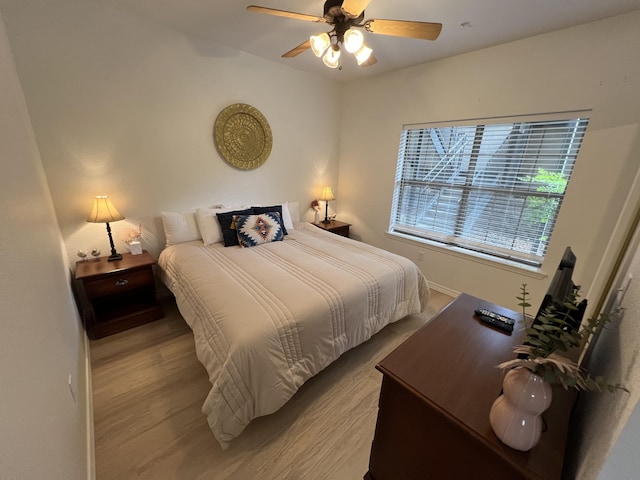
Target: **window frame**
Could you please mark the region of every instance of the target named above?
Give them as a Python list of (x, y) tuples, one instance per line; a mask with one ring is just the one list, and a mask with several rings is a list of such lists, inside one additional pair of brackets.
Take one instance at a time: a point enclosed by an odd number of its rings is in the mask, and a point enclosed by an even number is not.
[[(540, 268), (544, 260), (562, 203), (589, 124), (590, 109), (564, 112), (485, 118), (403, 125), (400, 138), (388, 233), (426, 243), (443, 246), (471, 254), (528, 268)], [(540, 213), (527, 202), (536, 198), (552, 201), (536, 208), (549, 208), (551, 222), (544, 225), (542, 232), (548, 232), (548, 236), (543, 235), (533, 242), (536, 251), (533, 255), (513, 248), (506, 248), (480, 241), (476, 242), (461, 232), (464, 224), (476, 222), (472, 211), (466, 209), (468, 201), (473, 194), (480, 191), (500, 207), (507, 197), (520, 202), (521, 217), (525, 211)], [(507, 144), (510, 133), (505, 136), (501, 145), (491, 155), (482, 154), (484, 129), (511, 128), (510, 132), (515, 131), (514, 126), (524, 124), (535, 133), (554, 134), (557, 122), (567, 124), (559, 130), (566, 136), (573, 129), (578, 132), (573, 138), (561, 137), (557, 147), (556, 142), (546, 139), (537, 141), (542, 145), (553, 145), (555, 150), (561, 151), (565, 147), (567, 152), (547, 160), (545, 148), (540, 150), (534, 155), (526, 148), (513, 155), (504, 155), (504, 170), (490, 166), (490, 160), (498, 156), (498, 149)], [(406, 220), (410, 213), (408, 205), (401, 205), (401, 196), (408, 191), (410, 186), (437, 191), (439, 196), (447, 189), (455, 191), (464, 203), (455, 214), (455, 232), (438, 232), (436, 227), (430, 230), (425, 228), (426, 222), (420, 224), (418, 209), (423, 207), (419, 199), (408, 203), (415, 205), (414, 224)], [(438, 133), (438, 129), (450, 129), (458, 127), (465, 131), (473, 129), (474, 133), (473, 143), (462, 155), (465, 159), (464, 184), (438, 179), (435, 165), (428, 166), (437, 160), (441, 152), (426, 154), (420, 159), (420, 149), (437, 149), (436, 142), (429, 138)], [(532, 188), (536, 180), (529, 178), (530, 186), (516, 173), (503, 174), (505, 178), (514, 184), (510, 187), (475, 184), (479, 158), (483, 158), (484, 166), (478, 171), (484, 175), (488, 171), (501, 173), (526, 167), (530, 173), (536, 169), (540, 172), (540, 164), (567, 167), (568, 173), (563, 191), (538, 191)], [(502, 235), (514, 245), (521, 239), (517, 236), (539, 227), (530, 227), (517, 225), (513, 234)], [(407, 171), (428, 172), (424, 179), (411, 178)], [(531, 134), (529, 131), (522, 139), (515, 142), (517, 146), (526, 145)], [(423, 136), (423, 140), (410, 139), (408, 131)], [(491, 214), (484, 214), (482, 220), (488, 225), (493, 218)], [(434, 221), (449, 215), (435, 213), (431, 217)], [(475, 234), (484, 230), (471, 227), (469, 231)], [(479, 203), (477, 199), (470, 204), (477, 209)], [(444, 156), (454, 156), (447, 149)], [(407, 168), (407, 161), (413, 163)], [(450, 218), (447, 227), (451, 228)]]

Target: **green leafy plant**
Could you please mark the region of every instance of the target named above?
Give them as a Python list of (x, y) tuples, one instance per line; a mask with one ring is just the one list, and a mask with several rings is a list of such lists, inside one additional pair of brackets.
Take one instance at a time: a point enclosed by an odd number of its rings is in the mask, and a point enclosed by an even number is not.
[(517, 304), (522, 307), (522, 311), (523, 319), (526, 318), (526, 308), (531, 306), (531, 305), (527, 300), (527, 295), (528, 297), (529, 293), (527, 290), (527, 284), (522, 284), (521, 287), (521, 291), (520, 296), (515, 297), (521, 302)]
[[(571, 357), (576, 356), (583, 350), (591, 336), (605, 326), (618, 312), (609, 315), (602, 313), (596, 317), (589, 318), (578, 327), (573, 317), (578, 310), (576, 305), (579, 295), (577, 291), (569, 295), (560, 309), (550, 303), (527, 329), (524, 344), (516, 347), (514, 351), (520, 357), (497, 366), (502, 369), (508, 369), (520, 366), (526, 368), (539, 375), (547, 382), (561, 385), (566, 389), (572, 388), (590, 391), (607, 391), (628, 390), (620, 384), (611, 384), (602, 376), (593, 377)], [(522, 284), (520, 295), (516, 297), (521, 302), (517, 305), (522, 307), (523, 317), (526, 318), (526, 308), (531, 306), (527, 300), (529, 293), (526, 288), (526, 284)]]
[[(520, 179), (521, 181), (538, 185), (536, 191), (541, 193), (562, 194), (565, 192), (568, 183), (568, 179), (564, 173), (550, 171), (540, 168), (535, 176), (527, 176)], [(526, 207), (525, 214), (530, 221), (545, 224), (553, 218), (557, 209), (559, 201), (557, 198), (549, 197), (528, 197), (526, 201)]]

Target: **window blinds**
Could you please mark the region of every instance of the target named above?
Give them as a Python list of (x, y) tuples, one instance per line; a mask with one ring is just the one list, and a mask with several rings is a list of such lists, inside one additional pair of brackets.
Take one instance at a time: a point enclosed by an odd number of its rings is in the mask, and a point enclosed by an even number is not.
[(542, 263), (589, 119), (583, 117), (524, 120), (520, 118), (480, 121), (469, 125), (405, 126), (401, 134), (390, 225), (390, 231), (403, 233), (537, 266)]

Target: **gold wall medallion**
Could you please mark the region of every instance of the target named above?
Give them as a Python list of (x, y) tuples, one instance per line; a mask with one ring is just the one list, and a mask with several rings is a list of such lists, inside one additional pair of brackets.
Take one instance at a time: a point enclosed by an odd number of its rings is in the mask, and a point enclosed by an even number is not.
[(216, 146), (225, 160), (234, 167), (245, 170), (255, 169), (263, 164), (270, 154), (273, 140), (270, 127), (265, 117), (255, 108), (247, 104), (237, 103), (227, 107), (220, 112), (214, 124), (214, 138)]

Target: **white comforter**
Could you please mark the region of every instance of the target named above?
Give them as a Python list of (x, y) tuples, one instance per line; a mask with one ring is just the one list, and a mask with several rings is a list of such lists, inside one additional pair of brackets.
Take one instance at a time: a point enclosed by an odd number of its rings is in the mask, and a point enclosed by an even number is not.
[(368, 245), (321, 230), (310, 224), (299, 224), (281, 241), (249, 248), (225, 247), (221, 244), (204, 246), (200, 240), (167, 247), (161, 254), (158, 261), (166, 284), (174, 294), (180, 311), (193, 330), (197, 355), (207, 370), (212, 387), (203, 405), (211, 430), (224, 449), (246, 426), (253, 418), (275, 412), (289, 400), (304, 382), (327, 366), (347, 350), (364, 342), (386, 325), (425, 308), (429, 297), (427, 282), (415, 264), (405, 258)]

